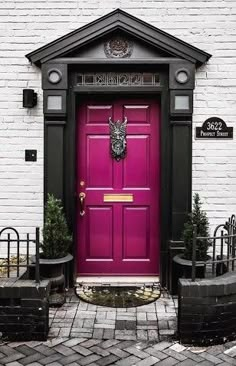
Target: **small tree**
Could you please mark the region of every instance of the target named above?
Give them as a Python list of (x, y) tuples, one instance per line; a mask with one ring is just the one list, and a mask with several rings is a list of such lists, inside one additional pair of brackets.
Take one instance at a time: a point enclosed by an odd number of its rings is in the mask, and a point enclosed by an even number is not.
[[(182, 236), (185, 246), (184, 254), (184, 258), (190, 260), (192, 259), (193, 231), (195, 224), (197, 227), (197, 236), (205, 237), (209, 237), (209, 224), (208, 220), (207, 215), (201, 208), (202, 204), (200, 200), (199, 194), (196, 193), (193, 198), (193, 209), (191, 214), (190, 212), (188, 221), (184, 224), (184, 228)], [(207, 253), (208, 249), (212, 242), (208, 239), (205, 240), (197, 240), (196, 249), (196, 260), (203, 261), (207, 260)]]
[(55, 198), (53, 195), (48, 194), (47, 202), (45, 208), (45, 221), (43, 231), (43, 242), (41, 245), (42, 253), (43, 257), (48, 259), (59, 258), (63, 257), (67, 255), (70, 244), (71, 244), (72, 238), (69, 232), (62, 205), (60, 200)]

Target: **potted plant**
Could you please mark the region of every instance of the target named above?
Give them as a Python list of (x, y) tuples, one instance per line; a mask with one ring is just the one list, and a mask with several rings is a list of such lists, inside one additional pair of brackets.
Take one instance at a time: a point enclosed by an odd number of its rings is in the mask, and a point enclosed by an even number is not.
[(69, 232), (61, 201), (53, 196), (49, 194), (47, 200), (45, 208), (45, 219), (43, 231), (43, 241), (40, 246), (41, 251), (40, 254), (40, 274), (42, 278), (50, 279), (51, 283), (51, 292), (49, 302), (52, 305), (62, 305), (65, 301), (65, 279), (64, 272), (66, 264), (73, 259), (72, 255), (68, 253), (72, 240), (72, 238)]
[[(209, 237), (209, 224), (206, 212), (203, 211), (201, 207), (202, 205), (199, 194), (195, 192), (193, 199), (193, 207), (192, 211), (188, 216), (188, 221), (184, 225), (184, 229), (182, 234), (182, 238), (185, 248), (182, 254), (176, 255), (173, 259), (174, 264), (173, 269), (172, 293), (177, 293), (178, 283), (178, 278), (191, 278), (192, 264), (193, 233), (194, 229), (194, 225), (196, 225), (197, 231), (197, 236), (202, 237)], [(205, 267), (202, 262), (206, 261), (208, 257), (207, 253), (211, 243), (210, 239), (203, 240), (197, 240), (196, 247), (196, 278), (204, 278), (205, 274)]]

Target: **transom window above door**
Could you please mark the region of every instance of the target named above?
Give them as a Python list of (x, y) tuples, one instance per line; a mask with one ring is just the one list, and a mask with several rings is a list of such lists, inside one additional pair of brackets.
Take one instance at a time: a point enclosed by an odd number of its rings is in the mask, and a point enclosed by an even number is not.
[(108, 72), (92, 73), (77, 73), (75, 84), (79, 86), (138, 86), (159, 86), (161, 85), (160, 81), (160, 77), (158, 73), (136, 73), (128, 72), (124, 73), (124, 72), (120, 73)]

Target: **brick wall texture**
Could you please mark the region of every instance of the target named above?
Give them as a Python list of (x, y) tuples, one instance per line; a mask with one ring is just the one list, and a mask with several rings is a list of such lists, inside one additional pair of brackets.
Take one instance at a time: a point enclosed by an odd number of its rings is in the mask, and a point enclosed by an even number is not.
[[(207, 64), (197, 70), (194, 103), (194, 128), (201, 125), (207, 117), (216, 116), (223, 118), (229, 126), (235, 126), (236, 110), (236, 0), (180, 0), (75, 0), (0, 0), (0, 122), (1, 126), (0, 141), (0, 227), (12, 225), (25, 232), (33, 232), (35, 225), (42, 225), (43, 213), (43, 121), (41, 79), (40, 70), (28, 62), (24, 55), (49, 42), (102, 16), (118, 7), (177, 37), (214, 55)], [(235, 140), (221, 141), (195, 141), (193, 135), (193, 192), (200, 193), (209, 217), (211, 225), (215, 225), (236, 211), (236, 167)], [(22, 108), (22, 88), (34, 88), (39, 97), (38, 106), (31, 110)], [(38, 149), (38, 161), (34, 163), (24, 161), (24, 149)]]
[(185, 344), (204, 345), (204, 346), (223, 343), (230, 340), (235, 340), (236, 336), (235, 322), (236, 314), (236, 275), (234, 271), (218, 277), (210, 279), (195, 280), (196, 282), (186, 279), (180, 279), (179, 284), (178, 311), (178, 334), (181, 343)]

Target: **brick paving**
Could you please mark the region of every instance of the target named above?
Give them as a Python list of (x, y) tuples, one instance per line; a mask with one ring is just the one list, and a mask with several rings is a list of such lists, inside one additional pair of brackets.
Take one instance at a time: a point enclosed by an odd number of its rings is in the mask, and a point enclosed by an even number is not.
[(177, 325), (176, 314), (177, 300), (172, 298), (167, 292), (162, 292), (160, 299), (150, 304), (134, 308), (112, 308), (93, 305), (80, 301), (74, 293), (70, 292), (67, 297), (67, 302), (60, 309), (50, 308), (50, 329), (49, 336), (52, 337), (86, 338), (105, 339), (152, 341), (161, 341), (175, 334)]
[(33, 341), (29, 342), (0, 342), (0, 365), (13, 366), (87, 366), (107, 366), (111, 365), (124, 366), (150, 366), (154, 365), (163, 366), (187, 366), (198, 365), (202, 366), (221, 365), (236, 365), (236, 341), (212, 347), (188, 347), (178, 343), (175, 336), (176, 326), (176, 300), (171, 298), (167, 293), (163, 293), (161, 298), (154, 303), (137, 308), (119, 309), (100, 307), (81, 302), (70, 292), (65, 305), (59, 309), (50, 309), (50, 320), (51, 326), (49, 338), (46, 342)]
[(4, 343), (0, 344), (0, 365), (13, 366), (41, 366), (45, 365), (50, 366), (74, 366), (78, 365), (85, 366), (107, 366), (111, 365), (124, 366), (149, 366), (153, 365), (164, 366), (170, 366), (174, 365), (181, 366), (187, 366), (198, 365), (202, 366), (221, 365), (236, 365), (236, 341), (221, 345), (204, 348), (186, 347), (173, 340), (155, 343), (150, 341), (118, 340), (111, 339), (109, 340), (95, 339), (58, 337), (52, 338), (45, 342), (32, 342)]

